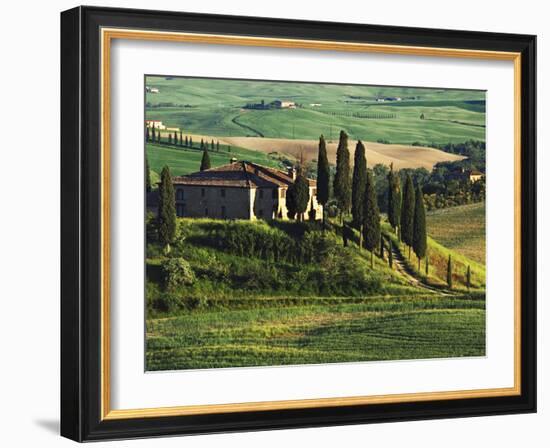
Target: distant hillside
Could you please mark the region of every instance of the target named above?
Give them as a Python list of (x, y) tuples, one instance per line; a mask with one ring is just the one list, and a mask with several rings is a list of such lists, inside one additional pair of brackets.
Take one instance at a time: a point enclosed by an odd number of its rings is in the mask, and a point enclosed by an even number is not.
[[(147, 86), (155, 88), (160, 92), (146, 94), (146, 118), (160, 120), (170, 126), (178, 127), (189, 133), (229, 137), (263, 136), (271, 138), (294, 139), (317, 139), (321, 133), (328, 139), (336, 139), (340, 129), (345, 130), (351, 138), (372, 141), (384, 140), (393, 143), (410, 144), (415, 142), (443, 144), (464, 142), (471, 139), (485, 141), (485, 92), (474, 91), (397, 87), (342, 85), (232, 80), (147, 77)], [(278, 99), (296, 102), (297, 109), (245, 110), (246, 104), (268, 103)]]

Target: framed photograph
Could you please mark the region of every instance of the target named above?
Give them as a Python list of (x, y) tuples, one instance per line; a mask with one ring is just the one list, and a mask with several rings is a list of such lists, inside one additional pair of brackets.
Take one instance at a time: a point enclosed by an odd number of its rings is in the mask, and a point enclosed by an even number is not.
[(61, 434), (78, 441), (536, 412), (536, 321), (535, 36), (88, 7), (80, 7), (61, 13), (62, 329)]

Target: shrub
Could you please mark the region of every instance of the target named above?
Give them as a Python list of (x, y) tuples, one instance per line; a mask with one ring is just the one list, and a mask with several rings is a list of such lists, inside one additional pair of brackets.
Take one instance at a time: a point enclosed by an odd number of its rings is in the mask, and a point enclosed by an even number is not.
[(184, 258), (168, 258), (163, 261), (161, 265), (164, 283), (166, 290), (173, 290), (179, 286), (190, 285), (195, 281), (195, 275), (189, 263)]

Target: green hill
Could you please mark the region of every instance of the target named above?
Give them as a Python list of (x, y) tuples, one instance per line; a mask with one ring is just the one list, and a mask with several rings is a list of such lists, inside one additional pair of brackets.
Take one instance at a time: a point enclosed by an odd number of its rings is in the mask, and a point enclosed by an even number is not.
[(484, 202), (435, 210), (427, 212), (427, 225), (429, 235), (446, 247), (453, 250), (474, 260), (481, 264), (485, 264), (486, 243), (485, 240), (485, 227), (486, 215)]
[[(249, 366), (465, 356), (482, 356), (485, 352), (485, 303), (482, 288), (475, 294), (467, 294), (462, 286), (449, 296), (410, 282), (409, 278), (388, 266), (387, 253), (385, 259), (375, 257), (375, 266), (371, 269), (369, 252), (359, 249), (352, 239), (346, 248), (342, 245), (341, 226), (330, 222), (328, 231), (322, 231), (320, 223), (285, 221), (227, 221), (207, 219), (178, 219), (178, 236), (167, 259), (158, 244), (152, 243), (147, 246), (147, 316), (146, 357), (148, 370)], [(165, 288), (163, 267), (169, 258), (184, 259), (188, 265), (188, 282), (171, 289)], [(430, 241), (431, 254), (437, 249), (444, 256), (447, 250)], [(457, 256), (457, 264), (466, 260)]]
[[(222, 137), (237, 136), (261, 136), (277, 138), (317, 139), (321, 133), (330, 139), (337, 138), (337, 134), (342, 128), (354, 139), (370, 141), (384, 140), (394, 143), (410, 144), (415, 142), (443, 144), (463, 142), (471, 139), (485, 141), (485, 92), (477, 91), (349, 85), (188, 78), (147, 77), (146, 86), (158, 88), (160, 93), (146, 93), (146, 119), (162, 120), (168, 126), (182, 128), (184, 132)], [(292, 100), (300, 105), (297, 109), (262, 110), (242, 109), (248, 104), (263, 101), (267, 104), (277, 99)], [(378, 102), (380, 98), (400, 98), (401, 100)]]

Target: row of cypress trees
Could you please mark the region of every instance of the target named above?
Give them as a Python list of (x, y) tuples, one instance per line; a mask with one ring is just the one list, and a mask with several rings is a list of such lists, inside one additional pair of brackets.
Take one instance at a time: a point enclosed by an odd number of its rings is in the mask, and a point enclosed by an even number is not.
[[(179, 134), (176, 130), (173, 134), (169, 132), (166, 143), (180, 146), (193, 148), (193, 137), (185, 135), (179, 130)], [(154, 127), (146, 127), (146, 133), (145, 137), (147, 142), (151, 142), (162, 143), (161, 132)], [(201, 150), (207, 150), (210, 148), (211, 151), (220, 151), (220, 145), (219, 140), (215, 141), (212, 139), (210, 143), (201, 138), (200, 147)], [(231, 153), (231, 147), (227, 144), (226, 150)]]
[[(367, 165), (364, 144), (359, 140), (356, 146), (354, 157), (353, 173), (351, 173), (350, 158), (347, 134), (342, 129), (340, 136), (336, 154), (336, 170), (333, 183), (334, 197), (338, 206), (341, 221), (343, 224), (343, 216), (351, 210), (352, 220), (352, 225), (359, 230), (360, 238), (360, 247), (365, 247), (373, 253), (380, 243), (380, 216), (373, 176)], [(425, 210), (422, 191), (420, 185), (415, 189), (412, 179), (408, 173), (402, 193), (398, 174), (393, 171), (392, 164), (388, 178), (388, 218), (394, 231), (400, 229), (401, 240), (409, 246), (409, 258), (411, 247), (419, 259), (420, 270), (420, 259), (426, 256), (427, 242)], [(321, 135), (319, 142), (317, 181), (317, 200), (324, 208), (330, 199), (330, 171), (327, 155), (325, 138)]]

